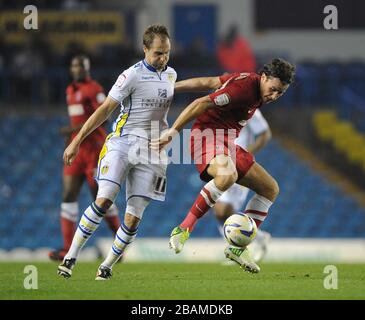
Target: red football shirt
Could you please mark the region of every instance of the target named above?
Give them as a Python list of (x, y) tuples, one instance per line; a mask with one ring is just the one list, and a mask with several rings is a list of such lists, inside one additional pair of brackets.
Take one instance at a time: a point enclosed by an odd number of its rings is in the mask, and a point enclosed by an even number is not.
[[(236, 129), (237, 136), (242, 128), (253, 115), (256, 109), (260, 107), (262, 104), (260, 93), (260, 75), (253, 73), (242, 74), (238, 73), (221, 76), (220, 79), (223, 84), (217, 91), (209, 95), (209, 96), (216, 106), (207, 110), (197, 118), (193, 126), (193, 129), (198, 128), (201, 130), (208, 128), (215, 129)], [(240, 75), (245, 78), (235, 80)]]
[[(105, 95), (102, 86), (90, 78), (88, 78), (82, 82), (74, 82), (69, 85), (66, 90), (67, 101), (69, 118), (70, 118), (70, 123), (72, 127), (85, 123), (92, 114), (100, 105), (105, 100)], [(85, 139), (84, 143), (92, 143), (99, 147), (104, 141), (106, 137), (106, 132), (104, 128), (98, 127)], [(72, 139), (76, 136), (77, 132), (72, 134)]]

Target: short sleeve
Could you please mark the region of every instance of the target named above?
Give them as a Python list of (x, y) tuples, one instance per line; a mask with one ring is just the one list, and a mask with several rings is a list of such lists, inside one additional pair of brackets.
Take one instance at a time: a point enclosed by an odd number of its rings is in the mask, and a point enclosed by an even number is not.
[(213, 103), (217, 106), (223, 107), (231, 103), (235, 103), (244, 100), (244, 93), (241, 87), (233, 83), (229, 84), (225, 87), (216, 91), (216, 92), (210, 94), (209, 96)]
[(215, 92), (209, 95), (214, 104), (221, 107), (231, 104), (242, 103), (250, 105), (255, 102), (256, 91), (257, 91), (254, 87), (254, 79), (247, 74), (243, 74), (237, 73), (238, 76), (242, 76), (243, 78), (239, 80), (234, 80), (226, 82), (222, 87)]
[(221, 84), (223, 84), (230, 79), (234, 77), (236, 77), (240, 75), (240, 73), (236, 72), (238, 73), (226, 73), (222, 75), (219, 77)]
[(247, 125), (252, 133), (256, 136), (261, 134), (269, 129), (269, 126), (266, 120), (263, 116), (259, 109), (256, 109), (255, 113), (254, 114), (250, 120), (248, 121)]
[(115, 83), (111, 89), (108, 94), (112, 99), (120, 103), (134, 91), (134, 73), (128, 70), (127, 70), (120, 74)]

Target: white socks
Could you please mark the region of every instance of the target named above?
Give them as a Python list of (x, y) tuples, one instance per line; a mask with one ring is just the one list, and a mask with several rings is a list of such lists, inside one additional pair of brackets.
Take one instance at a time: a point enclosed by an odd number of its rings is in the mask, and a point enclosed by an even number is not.
[(93, 202), (85, 211), (79, 223), (78, 227), (76, 231), (70, 248), (68, 252), (65, 257), (66, 259), (73, 258), (77, 258), (81, 250), (87, 241), (95, 231), (98, 227), (102, 219), (105, 214), (104, 210), (100, 208)]
[(137, 234), (138, 228), (137, 228), (133, 230), (129, 228), (122, 221), (122, 223), (116, 234), (112, 247), (109, 252), (108, 255), (101, 265), (110, 268), (112, 268), (114, 264), (115, 264), (124, 253), (129, 245), (133, 242)]
[(255, 194), (247, 204), (246, 208), (244, 213), (246, 214), (254, 220), (255, 220), (257, 227), (259, 227), (261, 223), (265, 220), (269, 209), (273, 203), (273, 202), (264, 197), (257, 194)]

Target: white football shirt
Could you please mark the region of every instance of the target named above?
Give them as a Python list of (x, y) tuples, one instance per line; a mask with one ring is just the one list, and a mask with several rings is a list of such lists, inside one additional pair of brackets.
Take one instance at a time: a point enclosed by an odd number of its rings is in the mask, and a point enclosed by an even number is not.
[(172, 68), (167, 66), (163, 71), (159, 72), (144, 60), (142, 60), (124, 71), (119, 76), (109, 93), (110, 97), (121, 104), (121, 111), (113, 126), (114, 135), (119, 136), (130, 134), (142, 137), (151, 138), (151, 129), (156, 130), (153, 136), (159, 137), (161, 132), (168, 128), (167, 117), (168, 111), (173, 99), (174, 87), (177, 77), (176, 71)]
[(269, 129), (269, 126), (266, 120), (263, 116), (260, 110), (256, 109), (255, 113), (254, 114), (250, 120), (248, 120), (246, 126), (242, 128), (238, 137), (236, 138), (235, 143), (236, 144), (245, 149), (250, 145), (254, 143), (256, 137), (264, 132)]

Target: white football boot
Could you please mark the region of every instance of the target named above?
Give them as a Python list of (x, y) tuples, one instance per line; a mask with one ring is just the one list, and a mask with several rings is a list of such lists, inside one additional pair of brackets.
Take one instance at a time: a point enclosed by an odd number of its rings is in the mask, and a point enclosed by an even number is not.
[(253, 260), (250, 255), (250, 253), (248, 247), (244, 248), (236, 247), (232, 245), (228, 245), (225, 249), (224, 251), (226, 258), (231, 260), (235, 262), (243, 269), (248, 272), (252, 273), (256, 273), (260, 272), (260, 268)]

